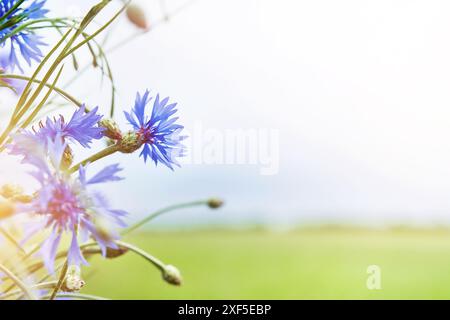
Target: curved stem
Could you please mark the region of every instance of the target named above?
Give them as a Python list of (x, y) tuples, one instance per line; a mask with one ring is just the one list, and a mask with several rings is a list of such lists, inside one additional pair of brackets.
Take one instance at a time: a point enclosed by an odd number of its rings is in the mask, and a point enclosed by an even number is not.
[[(2, 145), (5, 140), (16, 125), (32, 105), (39, 95), (45, 85), (53, 73), (66, 57), (67, 53), (71, 54), (73, 53), (86, 43), (86, 40), (72, 48), (76, 40), (98, 14), (111, 0), (103, 0), (102, 2), (92, 7), (80, 24), (79, 28), (77, 28), (74, 34), (63, 48), (61, 52), (47, 70), (42, 81), (32, 94), (28, 92), (31, 84), (30, 80), (17, 105), (13, 115), (7, 128), (0, 137), (0, 145)], [(50, 57), (65, 40), (66, 38), (72, 30), (71, 27), (64, 36), (42, 61), (34, 73), (32, 77), (34, 79), (47, 62)], [(105, 29), (112, 21), (110, 21), (96, 31), (92, 36), (95, 37)], [(31, 95), (27, 101), (27, 99), (29, 94)], [(115, 14), (113, 21), (117, 16)]]
[[(108, 300), (108, 299), (92, 295), (83, 294), (71, 293), (65, 293), (63, 294), (58, 294), (54, 297), (57, 298), (69, 298), (83, 300)], [(42, 300), (47, 300), (51, 297), (49, 296), (47, 296), (41, 299)]]
[(75, 173), (82, 166), (84, 166), (89, 163), (92, 163), (106, 157), (115, 153), (119, 151), (119, 146), (117, 145), (113, 145), (111, 146), (106, 148), (88, 158), (69, 169), (69, 173)]
[(21, 5), (25, 0), (20, 0), (18, 1), (6, 12), (0, 17), (0, 21), (4, 20), (5, 19)]
[(54, 88), (63, 70), (64, 66), (64, 64), (59, 70), (51, 86), (46, 94), (41, 101), (35, 108), (25, 121), (21, 126), (22, 129), (29, 125), (34, 119), (39, 112), (45, 104), (48, 99), (53, 91)]
[[(0, 78), (15, 79), (29, 81), (31, 81), (38, 84), (42, 83), (42, 81), (37, 79), (33, 79), (29, 77), (21, 75), (9, 74), (0, 74)], [(82, 103), (79, 101), (74, 97), (62, 89), (57, 87), (55, 87), (52, 89), (63, 97), (74, 103), (76, 106), (81, 107)], [(51, 85), (45, 82), (45, 86), (49, 88), (51, 87)], [(86, 113), (90, 111), (86, 109)]]
[(0, 234), (1, 234), (17, 248), (21, 253), (25, 255), (26, 253), (24, 249), (22, 247), (14, 238), (11, 234), (1, 227), (0, 228)]
[[(149, 33), (159, 26), (167, 22), (169, 20), (165, 17), (161, 18), (153, 23), (152, 27), (148, 30), (143, 31), (139, 31), (124, 39), (115, 44), (108, 48), (104, 52), (105, 54), (109, 54), (123, 47), (130, 42), (134, 41), (137, 38), (144, 35)], [(69, 86), (74, 83), (78, 79), (79, 79), (82, 74), (89, 70), (92, 64), (87, 64), (79, 70), (77, 74), (73, 77), (66, 83), (64, 85), (65, 88)], [(169, 19), (174, 17), (186, 9), (193, 4), (196, 0), (190, 0), (171, 13), (170, 12)]]
[[(57, 283), (56, 281), (52, 281), (50, 282), (46, 282), (40, 283), (36, 285), (31, 287), (31, 289), (46, 289), (53, 288)], [(11, 292), (0, 295), (0, 299), (2, 300), (15, 296), (15, 295), (19, 295), (23, 293), (22, 290), (18, 290)]]
[(139, 255), (151, 263), (162, 272), (164, 272), (165, 268), (165, 264), (163, 262), (156, 258), (139, 248), (127, 243), (119, 241), (116, 241), (116, 244), (129, 250)]
[(175, 210), (198, 206), (207, 205), (209, 201), (202, 200), (198, 201), (180, 204), (170, 206), (159, 210), (151, 214), (145, 218), (129, 227), (122, 232), (122, 235), (126, 235), (135, 230), (139, 228), (152, 220), (165, 213)]
[[(5, 141), (8, 137), (12, 130), (14, 129), (20, 118), (21, 117), (17, 118), (22, 112), (26, 112), (26, 110), (23, 110), (26, 103), (29, 95), (31, 91), (30, 90), (31, 84), (32, 86), (32, 81), (29, 81), (24, 89), (22, 94), (17, 103), (14, 111), (7, 127), (0, 136), (0, 146), (2, 146)], [(70, 34), (71, 30), (69, 30), (58, 42), (43, 59), (36, 69), (31, 78), (33, 81), (46, 63), (50, 58), (56, 51)], [(44, 78), (44, 82), (45, 84), (49, 78)], [(37, 90), (43, 86), (42, 82)]]
[(21, 290), (26, 296), (29, 300), (36, 300), (36, 298), (34, 295), (29, 289), (25, 283), (21, 280), (12, 272), (7, 268), (1, 264), (0, 265), (0, 271), (1, 271), (6, 274), (6, 276), (12, 280)]
[(54, 300), (56, 297), (64, 282), (68, 269), (68, 260), (67, 258), (62, 269), (60, 275), (59, 279), (51, 295), (50, 296), (50, 300)]
[(96, 31), (93, 34), (86, 38), (78, 44), (73, 47), (73, 48), (64, 53), (64, 57), (66, 57), (74, 52), (94, 38), (99, 34), (109, 27), (111, 23), (115, 21), (118, 16), (123, 12), (124, 12), (127, 7), (131, 1), (132, 0), (129, 0), (111, 19)]

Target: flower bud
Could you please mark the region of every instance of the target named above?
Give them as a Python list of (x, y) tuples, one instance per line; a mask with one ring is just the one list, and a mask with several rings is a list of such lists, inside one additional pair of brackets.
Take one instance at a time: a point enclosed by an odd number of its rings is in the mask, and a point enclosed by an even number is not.
[(143, 142), (139, 134), (133, 131), (130, 131), (126, 133), (118, 143), (119, 151), (123, 153), (132, 153), (140, 149), (143, 144)]
[(81, 279), (81, 270), (79, 266), (74, 265), (70, 266), (69, 266), (65, 280), (63, 285), (62, 290), (66, 292), (77, 292), (81, 290), (85, 285), (85, 281)]
[(149, 30), (150, 26), (145, 14), (144, 10), (139, 6), (135, 4), (130, 4), (127, 8), (126, 13), (128, 20), (132, 23), (137, 27), (144, 30)]
[(171, 265), (167, 265), (164, 270), (163, 273), (163, 279), (170, 284), (178, 286), (182, 284), (182, 277), (180, 271), (175, 267)]
[(122, 133), (118, 125), (114, 120), (110, 119), (103, 119), (99, 122), (99, 126), (105, 128), (105, 131), (102, 133), (107, 137), (114, 140), (118, 140), (122, 139)]
[(2, 201), (4, 202), (0, 202), (0, 219), (2, 219), (7, 218), (11, 216), (15, 213), (15, 207), (13, 203), (9, 201)]
[(224, 204), (223, 200), (216, 198), (212, 198), (208, 200), (208, 206), (212, 209), (217, 209), (223, 206)]
[(68, 146), (67, 145), (64, 151), (61, 163), (61, 169), (67, 169), (71, 167), (73, 163), (74, 156), (73, 155), (72, 149)]

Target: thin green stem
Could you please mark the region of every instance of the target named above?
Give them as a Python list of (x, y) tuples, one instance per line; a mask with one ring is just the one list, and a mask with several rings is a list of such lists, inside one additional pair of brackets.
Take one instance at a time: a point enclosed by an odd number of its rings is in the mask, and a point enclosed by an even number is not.
[[(7, 127), (3, 132), (0, 137), (0, 146), (2, 146), (8, 137), (11, 132), (15, 127), (17, 123), (20, 118), (17, 118), (19, 111), (21, 115), (22, 107), (25, 103), (28, 97), (30, 92), (30, 88), (33, 82), (37, 75), (46, 63), (64, 41), (66, 37), (70, 34), (71, 30), (69, 30), (44, 58), (35, 71), (32, 76), (30, 81), (27, 84), (16, 106), (12, 116)], [(42, 82), (47, 83), (48, 78)], [(22, 112), (24, 113), (27, 111), (25, 110)]]
[[(50, 282), (46, 282), (40, 283), (36, 285), (30, 287), (30, 289), (49, 289), (54, 287), (57, 283), (56, 281), (52, 281)], [(2, 294), (0, 296), (1, 301), (17, 295), (23, 294), (22, 290), (16, 290), (8, 293)]]
[[(72, 30), (70, 28), (66, 33), (50, 51), (44, 58), (38, 66), (32, 76), (30, 81), (27, 84), (15, 108), (13, 115), (11, 119), (10, 124), (13, 123), (15, 117), (20, 110), (22, 106), (26, 101), (30, 92), (31, 86), (34, 80), (47, 62), (51, 57), (58, 49), (65, 40), (68, 37)], [(0, 144), (4, 141), (0, 139)], [(47, 80), (45, 80), (46, 84)]]
[(66, 57), (74, 52), (94, 38), (99, 34), (102, 32), (111, 25), (111, 23), (115, 21), (120, 14), (125, 11), (125, 10), (131, 1), (132, 0), (130, 0), (105, 24), (101, 27), (95, 32), (93, 34), (86, 38), (67, 52), (66, 52), (64, 57)]
[(39, 112), (45, 104), (52, 92), (63, 70), (64, 66), (65, 65), (63, 65), (58, 72), (51, 86), (48, 91), (44, 97), (31, 114), (25, 121), (21, 126), (22, 129), (29, 125), (34, 119)]
[(164, 272), (166, 267), (166, 266), (163, 262), (139, 248), (125, 242), (117, 241), (116, 240), (116, 244), (129, 250), (139, 255), (152, 264), (158, 269), (162, 272)]
[[(55, 60), (46, 73), (40, 84), (28, 100), (26, 99), (28, 96), (28, 91), (31, 81), (28, 84), (17, 105), (12, 118), (7, 128), (0, 137), (0, 145), (2, 145), (16, 125), (32, 105), (39, 95), (45, 84), (59, 65), (65, 58), (67, 53), (70, 51), (70, 55), (82, 46), (78, 45), (73, 48), (72, 47), (78, 37), (96, 16), (111, 0), (103, 0), (103, 1), (91, 8), (91, 9), (82, 21), (79, 28), (77, 28), (74, 34), (64, 47), (59, 55), (55, 59)], [(32, 79), (34, 79), (39, 71), (45, 64), (50, 57), (62, 43), (71, 31), (73, 29), (70, 29), (65, 35), (44, 59), (40, 64), (33, 75)], [(107, 24), (94, 33), (94, 37), (103, 31)]]
[[(63, 97), (75, 104), (77, 107), (81, 107), (82, 103), (75, 98), (66, 91), (60, 88), (56, 87), (52, 89)], [(29, 81), (31, 81), (35, 83), (40, 84), (42, 81), (38, 79), (32, 79), (29, 77), (21, 75), (9, 74), (0, 74), (0, 78), (15, 79)], [(49, 88), (51, 87), (51, 85), (45, 82), (45, 86)], [(87, 113), (90, 110), (86, 110)]]
[[(44, 18), (42, 19), (38, 19), (29, 21), (23, 24), (16, 28), (10, 33), (3, 38), (2, 41), (4, 41), (16, 35), (25, 30), (31, 30), (30, 26), (37, 24), (49, 22), (63, 22), (67, 19), (59, 18), (55, 18), (57, 19), (51, 18)], [(51, 27), (53, 26), (49, 26), (47, 27)]]
[(20, 0), (18, 1), (4, 14), (0, 17), (0, 21), (4, 20), (6, 18), (18, 8), (25, 0)]
[(1, 264), (0, 265), (0, 270), (17, 285), (29, 300), (36, 300), (36, 298), (24, 282), (20, 279), (12, 272), (7, 268)]
[(137, 229), (154, 219), (165, 213), (176, 210), (181, 209), (193, 207), (206, 205), (208, 204), (208, 200), (200, 200), (202, 201), (198, 201), (180, 204), (170, 206), (159, 210), (151, 214), (145, 218), (129, 227), (122, 232), (122, 235), (126, 235), (133, 231)]
[(52, 299), (52, 296), (47, 296), (42, 298), (41, 300), (46, 300), (50, 299), (50, 300), (54, 300), (54, 298), (69, 298), (81, 300), (109, 300), (105, 298), (92, 295), (83, 294), (71, 293), (65, 293), (63, 294), (58, 294)]
[(0, 234), (1, 234), (17, 248), (22, 254), (26, 254), (25, 250), (22, 247), (14, 238), (11, 234), (1, 227), (0, 228)]
[[(130, 42), (134, 41), (135, 39), (148, 33), (168, 21), (168, 19), (164, 17), (164, 18), (158, 20), (152, 23), (152, 27), (148, 30), (143, 31), (139, 31), (132, 35), (120, 41), (104, 51), (105, 54), (109, 54), (123, 47)], [(92, 64), (87, 64), (77, 72), (77, 74), (64, 84), (64, 88), (68, 87), (81, 77), (80, 76), (89, 70)], [(179, 14), (190, 6), (193, 5), (196, 0), (191, 0), (177, 9), (170, 13), (170, 18), (172, 18)]]
[(50, 296), (50, 300), (54, 300), (56, 297), (64, 282), (65, 278), (67, 274), (68, 268), (68, 261), (66, 258), (66, 260), (60, 274), (60, 276), (56, 285)]
[(106, 148), (86, 159), (69, 169), (69, 173), (74, 173), (79, 170), (80, 167), (83, 166), (87, 165), (88, 163), (92, 163), (104, 158), (115, 153), (119, 151), (119, 146), (117, 145), (113, 145)]

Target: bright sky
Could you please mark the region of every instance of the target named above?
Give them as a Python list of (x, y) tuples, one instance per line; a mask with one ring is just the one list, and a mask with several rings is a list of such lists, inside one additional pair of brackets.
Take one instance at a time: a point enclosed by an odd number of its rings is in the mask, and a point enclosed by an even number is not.
[[(180, 117), (190, 133), (199, 122), (205, 129), (277, 129), (280, 137), (279, 174), (263, 177), (256, 165), (187, 165), (173, 173), (163, 168), (156, 169), (133, 156), (111, 159), (124, 162), (127, 180), (107, 189), (115, 203), (138, 215), (168, 204), (216, 195), (225, 198), (228, 204), (224, 211), (211, 213), (205, 210), (183, 212), (162, 219), (162, 223), (236, 223), (253, 221), (285, 223), (314, 221), (435, 223), (450, 222), (450, 19), (450, 1), (421, 0), (341, 0), (292, 1), (284, 0), (199, 0), (172, 20), (110, 55), (119, 91), (119, 107), (131, 108), (136, 90), (152, 89), (179, 102)], [(90, 104), (106, 104), (108, 91), (96, 94), (96, 76), (93, 72), (71, 90)], [(134, 31), (123, 19), (110, 39), (113, 44)], [(160, 16), (158, 1), (138, 1), (147, 11), (153, 22)], [(185, 1), (166, 0), (169, 12)], [(61, 1), (49, 0), (49, 6), (65, 12)], [(95, 2), (85, 0), (80, 11)]]

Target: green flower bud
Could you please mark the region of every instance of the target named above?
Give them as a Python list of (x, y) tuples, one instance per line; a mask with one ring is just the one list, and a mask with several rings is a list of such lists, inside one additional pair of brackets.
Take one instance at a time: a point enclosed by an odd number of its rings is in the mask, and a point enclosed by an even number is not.
[(178, 286), (182, 284), (182, 277), (180, 271), (175, 267), (171, 265), (167, 265), (164, 270), (163, 273), (163, 279), (170, 284)]
[(110, 119), (103, 119), (99, 122), (99, 126), (105, 128), (104, 135), (109, 138), (113, 140), (118, 140), (122, 139), (122, 133), (118, 125), (114, 120)]
[(212, 199), (208, 200), (208, 206), (212, 209), (217, 209), (223, 206), (224, 205), (224, 201), (220, 199), (216, 198), (210, 198)]
[(118, 148), (120, 152), (125, 153), (133, 153), (141, 148), (143, 144), (143, 142), (139, 134), (133, 131), (128, 131), (130, 132), (125, 133), (121, 140), (118, 143)]
[(73, 163), (74, 156), (73, 155), (72, 149), (68, 146), (67, 145), (64, 151), (61, 163), (61, 169), (65, 170), (71, 167)]

